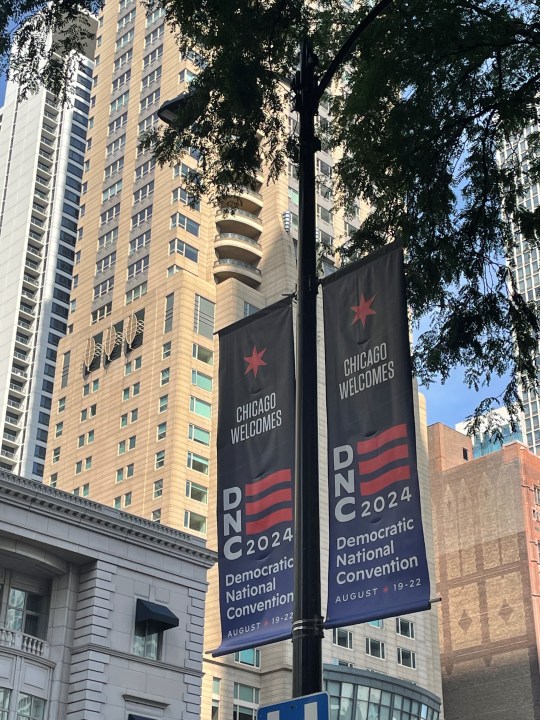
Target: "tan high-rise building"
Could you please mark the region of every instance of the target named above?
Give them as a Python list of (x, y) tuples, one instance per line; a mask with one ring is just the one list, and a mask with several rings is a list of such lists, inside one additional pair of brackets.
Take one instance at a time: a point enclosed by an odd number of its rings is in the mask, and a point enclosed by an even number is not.
[[(59, 346), (59, 365), (66, 382), (56, 384), (44, 481), (63, 489), (91, 497), (117, 508), (208, 538), (209, 546), (216, 547), (215, 496), (215, 460), (217, 355), (214, 331), (295, 291), (298, 185), (292, 164), (287, 175), (268, 186), (262, 174), (258, 186), (237, 195), (237, 211), (231, 215), (204, 202), (193, 207), (182, 186), (183, 175), (197, 168), (197, 157), (187, 155), (177, 167), (156, 167), (150, 154), (137, 150), (139, 134), (156, 123), (158, 106), (183, 91), (197, 69), (197, 53), (181, 55), (159, 11), (148, 13), (133, 1), (108, 2), (100, 18), (78, 242), (76, 249), (69, 333)], [(332, 632), (324, 648), (324, 662), (377, 670), (403, 679), (419, 712), (406, 718), (418, 718), (423, 711), (413, 682), (440, 697), (440, 676), (435, 612), (404, 618), (400, 626), (393, 620)], [(290, 697), (291, 643), (284, 643), (215, 660), (207, 653), (203, 683), (203, 720), (254, 718), (256, 705)], [(358, 222), (334, 212), (330, 181), (333, 159), (327, 152), (318, 154), (319, 191), (317, 205), (319, 239), (327, 251), (321, 262), (332, 268), (332, 249)], [(213, 569), (206, 624), (206, 652), (218, 645), (217, 570)], [(420, 432), (427, 543), (431, 559), (429, 495), (424, 435)], [(320, 412), (321, 458), (326, 454), (324, 415)], [(432, 698), (426, 718), (438, 718), (438, 700)], [(324, 385), (320, 377), (319, 396), (324, 405)]]

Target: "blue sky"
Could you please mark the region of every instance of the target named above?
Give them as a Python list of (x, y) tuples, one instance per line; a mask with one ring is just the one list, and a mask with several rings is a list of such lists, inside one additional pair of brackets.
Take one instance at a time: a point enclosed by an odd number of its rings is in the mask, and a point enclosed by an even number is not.
[(441, 422), (451, 427), (464, 420), (473, 413), (480, 400), (492, 395), (499, 395), (507, 384), (505, 379), (498, 379), (489, 387), (481, 388), (480, 392), (468, 389), (463, 379), (464, 375), (462, 367), (453, 372), (448, 380), (444, 385), (440, 383), (432, 383), (429, 388), (421, 388), (421, 392), (425, 395), (426, 399), (428, 424)]

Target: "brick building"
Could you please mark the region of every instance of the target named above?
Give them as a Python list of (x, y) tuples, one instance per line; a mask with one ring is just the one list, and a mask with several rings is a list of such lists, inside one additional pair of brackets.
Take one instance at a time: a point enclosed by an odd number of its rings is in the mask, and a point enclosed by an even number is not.
[(540, 528), (540, 459), (516, 441), (499, 451), (473, 460), (471, 442), (468, 437), (441, 424), (429, 426), (429, 452), (432, 483), (437, 586), (442, 601), (440, 605), (440, 639), (445, 720), (477, 720), (485, 716), (493, 720), (537, 720), (540, 716), (539, 648), (540, 636), (540, 581), (539, 572)]

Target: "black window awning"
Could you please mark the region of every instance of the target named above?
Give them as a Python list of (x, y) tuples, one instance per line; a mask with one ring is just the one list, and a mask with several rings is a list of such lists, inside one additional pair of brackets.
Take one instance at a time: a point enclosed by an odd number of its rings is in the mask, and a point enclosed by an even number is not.
[[(136, 623), (149, 622), (153, 623), (160, 632), (166, 630), (179, 626), (179, 620), (177, 616), (165, 606), (138, 598), (136, 608)], [(144, 720), (146, 719), (133, 716), (133, 720)]]

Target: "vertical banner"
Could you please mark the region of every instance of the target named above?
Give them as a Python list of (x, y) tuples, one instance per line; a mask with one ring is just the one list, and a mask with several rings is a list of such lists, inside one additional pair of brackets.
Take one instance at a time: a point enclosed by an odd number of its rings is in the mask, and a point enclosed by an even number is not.
[(324, 279), (324, 302), (329, 491), (329, 578), (326, 627), (336, 627), (428, 609), (430, 589), (422, 524), (417, 468), (410, 351), (402, 248), (394, 244), (378, 250), (367, 258)]
[(217, 505), (218, 549), (222, 643), (212, 654), (217, 656), (289, 638), (292, 632), (293, 592), (293, 501), (295, 405), (294, 359), (291, 298), (287, 298), (219, 332), (219, 406), (217, 448), (218, 458), (218, 500)]

